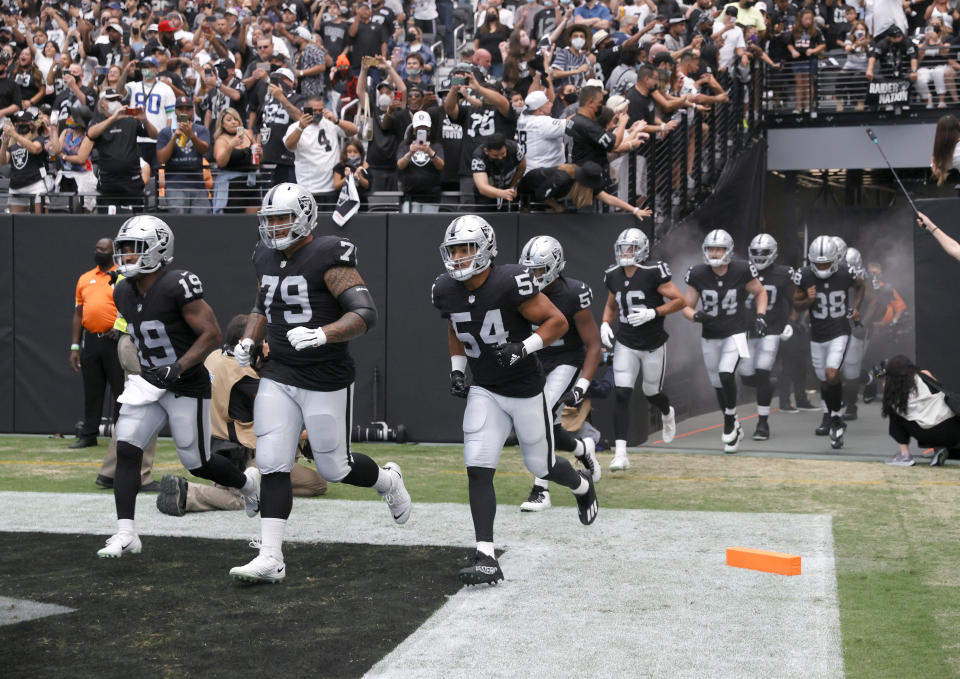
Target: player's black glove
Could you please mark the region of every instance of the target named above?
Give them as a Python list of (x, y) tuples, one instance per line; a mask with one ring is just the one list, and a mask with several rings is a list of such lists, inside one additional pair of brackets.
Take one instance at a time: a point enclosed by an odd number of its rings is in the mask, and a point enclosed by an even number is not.
[(564, 396), (563, 401), (564, 405), (575, 408), (578, 408), (583, 402), (585, 395), (583, 390), (579, 387), (576, 386)]
[(500, 366), (506, 368), (511, 367), (527, 356), (527, 351), (522, 342), (510, 342), (497, 346), (495, 349), (496, 360)]
[(693, 317), (693, 322), (700, 323), (704, 322), (704, 320), (709, 316), (702, 311), (696, 311)]
[(172, 364), (159, 367), (152, 367), (141, 371), (141, 377), (152, 385), (160, 389), (168, 389), (176, 382), (182, 372), (182, 368), (178, 361)]
[(469, 388), (466, 384), (465, 376), (463, 372), (458, 370), (453, 370), (450, 375), (451, 382), (450, 387), (450, 393), (454, 396), (461, 398), (467, 398), (469, 392)]
[(762, 338), (766, 336), (767, 330), (767, 324), (766, 319), (764, 314), (757, 314), (754, 321), (754, 330), (757, 336)]

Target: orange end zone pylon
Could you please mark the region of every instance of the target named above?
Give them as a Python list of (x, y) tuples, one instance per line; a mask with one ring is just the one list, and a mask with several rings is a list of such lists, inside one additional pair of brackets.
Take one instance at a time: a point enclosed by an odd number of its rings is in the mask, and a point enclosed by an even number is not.
[(726, 565), (731, 566), (790, 576), (801, 574), (801, 556), (769, 551), (739, 547), (727, 548), (726, 555)]

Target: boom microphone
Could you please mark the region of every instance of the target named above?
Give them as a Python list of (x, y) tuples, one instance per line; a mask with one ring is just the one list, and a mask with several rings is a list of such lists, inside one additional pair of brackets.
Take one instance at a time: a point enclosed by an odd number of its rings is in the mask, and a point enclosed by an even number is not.
[(867, 128), (866, 133), (871, 140), (876, 146), (891, 172), (892, 172), (897, 183), (915, 214), (919, 214), (919, 211), (907, 191), (894, 168), (888, 159), (883, 150), (877, 137), (871, 128)]

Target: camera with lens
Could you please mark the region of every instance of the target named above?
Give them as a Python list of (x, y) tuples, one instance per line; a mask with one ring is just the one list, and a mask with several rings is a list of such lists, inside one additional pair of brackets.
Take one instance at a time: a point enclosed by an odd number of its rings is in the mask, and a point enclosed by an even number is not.
[(886, 375), (886, 360), (881, 360), (867, 371), (864, 381), (865, 385), (869, 385)]
[(406, 429), (404, 425), (400, 424), (393, 427), (382, 421), (372, 422), (366, 425), (354, 425), (351, 438), (351, 442), (388, 442), (405, 443), (407, 439)]

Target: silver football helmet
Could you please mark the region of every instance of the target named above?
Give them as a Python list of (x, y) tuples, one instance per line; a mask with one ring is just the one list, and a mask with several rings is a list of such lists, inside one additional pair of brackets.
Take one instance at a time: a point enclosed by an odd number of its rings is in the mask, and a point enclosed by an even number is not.
[[(296, 184), (290, 183), (281, 183), (271, 188), (265, 196), (258, 214), (260, 238), (267, 247), (284, 250), (297, 241), (309, 235), (317, 222), (318, 212), (315, 200), (310, 192)], [(272, 220), (278, 216), (287, 216), (286, 220)]]
[[(496, 237), (492, 227), (484, 218), (474, 215), (464, 215), (452, 221), (446, 229), (443, 241), (440, 246), (440, 252), (446, 269), (454, 280), (464, 281), (487, 269), (497, 254)], [(472, 246), (466, 256), (458, 256), (452, 248), (459, 245)]]
[[(715, 267), (729, 264), (733, 255), (734, 243), (732, 238), (729, 233), (722, 229), (716, 229), (709, 232), (702, 243), (702, 250), (705, 263)], [(719, 258), (710, 258), (708, 252), (710, 248), (724, 248), (726, 252)]]
[(565, 267), (565, 258), (562, 246), (556, 238), (549, 236), (543, 235), (533, 237), (523, 246), (519, 260), (520, 264), (528, 268), (538, 283), (538, 287), (542, 289), (553, 283), (558, 277)]
[(810, 263), (810, 268), (819, 278), (824, 279), (828, 278), (838, 270), (842, 255), (834, 238), (830, 236), (819, 236), (813, 240), (808, 251), (808, 259)]
[(649, 239), (640, 228), (627, 228), (620, 233), (614, 245), (615, 260), (619, 266), (638, 266), (646, 260), (649, 254)]
[(865, 276), (861, 252), (856, 248), (852, 247), (848, 247), (845, 253), (845, 261), (850, 268), (860, 276)]
[(778, 253), (778, 244), (774, 237), (769, 234), (762, 233), (755, 236), (751, 241), (748, 247), (748, 253), (750, 261), (755, 265), (758, 270), (765, 269), (774, 263)]
[(848, 246), (843, 238), (838, 236), (833, 236), (831, 237), (837, 246), (838, 252), (841, 258), (844, 257)]
[[(156, 217), (147, 215), (139, 215), (126, 220), (122, 225), (114, 241), (114, 260), (119, 274), (125, 277), (132, 277), (156, 271), (164, 265), (173, 261), (174, 245), (174, 237), (171, 229), (164, 221)], [(129, 255), (139, 255), (135, 262), (126, 262)]]

